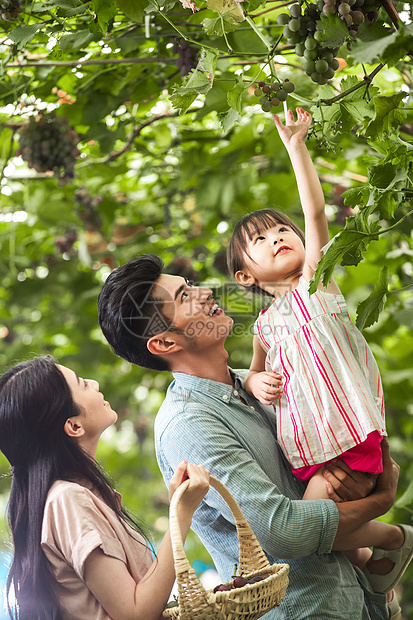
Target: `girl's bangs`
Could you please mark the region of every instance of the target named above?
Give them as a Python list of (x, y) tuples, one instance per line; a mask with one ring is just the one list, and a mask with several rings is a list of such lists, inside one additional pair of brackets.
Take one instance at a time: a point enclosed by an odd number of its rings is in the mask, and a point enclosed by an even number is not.
[(275, 214), (258, 212), (251, 214), (243, 223), (244, 233), (249, 237), (250, 241), (255, 235), (259, 234), (275, 225), (282, 223), (276, 216)]

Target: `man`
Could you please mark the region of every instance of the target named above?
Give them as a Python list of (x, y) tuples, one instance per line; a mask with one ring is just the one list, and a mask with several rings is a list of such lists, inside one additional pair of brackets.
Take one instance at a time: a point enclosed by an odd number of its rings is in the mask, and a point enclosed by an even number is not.
[[(185, 458), (192, 462), (202, 462), (233, 494), (271, 563), (284, 561), (290, 564), (290, 583), (282, 603), (264, 617), (268, 620), (328, 619), (381, 620), (396, 616), (387, 605), (385, 595), (372, 592), (363, 574), (352, 566), (338, 550), (343, 548), (346, 535), (362, 524), (385, 513), (394, 502), (399, 468), (390, 458), (387, 445), (384, 450), (384, 471), (373, 490), (369, 478), (354, 472), (349, 475), (343, 463), (326, 466), (325, 479), (331, 500), (302, 501), (303, 485), (293, 477), (276, 440), (275, 418), (272, 409), (261, 405), (243, 389), (243, 376), (246, 371), (232, 371), (227, 365), (226, 339), (233, 322), (212, 299), (210, 289), (193, 286), (182, 277), (164, 274), (162, 261), (153, 255), (144, 255), (113, 271), (103, 287), (98, 300), (100, 325), (114, 352), (132, 363), (158, 370), (170, 370), (175, 376), (155, 422), (156, 451), (160, 468), (167, 484), (179, 461)], [(238, 559), (238, 539), (230, 510), (222, 498), (212, 488), (193, 518), (193, 527), (209, 551), (223, 580), (229, 580)]]

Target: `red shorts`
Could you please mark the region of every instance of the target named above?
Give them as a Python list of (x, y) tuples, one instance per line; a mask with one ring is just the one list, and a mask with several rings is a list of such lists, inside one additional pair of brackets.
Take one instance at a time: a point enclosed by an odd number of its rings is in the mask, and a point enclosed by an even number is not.
[[(352, 470), (373, 474), (380, 474), (383, 470), (381, 444), (383, 437), (377, 430), (369, 434), (364, 442), (353, 447), (337, 457), (344, 461)], [(321, 463), (291, 470), (294, 476), (303, 481), (309, 480), (318, 469), (326, 463)]]

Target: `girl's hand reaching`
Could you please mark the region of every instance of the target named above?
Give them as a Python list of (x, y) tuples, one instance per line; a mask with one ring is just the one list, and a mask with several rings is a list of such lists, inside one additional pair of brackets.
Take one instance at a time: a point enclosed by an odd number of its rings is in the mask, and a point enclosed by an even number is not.
[(283, 124), (277, 115), (274, 115), (274, 121), (280, 136), (284, 144), (288, 150), (294, 149), (297, 146), (304, 143), (310, 126), (312, 121), (311, 115), (300, 107), (297, 107), (296, 111), (297, 115), (297, 121), (294, 120), (294, 116), (292, 111), (288, 110), (287, 114), (286, 125)]
[(190, 482), (188, 488), (183, 494), (179, 503), (179, 512), (192, 516), (195, 511), (208, 491), (209, 485), (210, 472), (202, 465), (196, 465), (183, 460), (177, 467), (170, 481), (169, 490), (169, 499), (171, 500), (174, 493), (181, 483), (188, 479)]

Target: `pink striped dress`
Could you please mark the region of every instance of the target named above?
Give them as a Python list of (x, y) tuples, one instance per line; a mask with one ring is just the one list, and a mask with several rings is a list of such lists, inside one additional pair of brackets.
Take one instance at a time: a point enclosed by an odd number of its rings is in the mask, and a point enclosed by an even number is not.
[(377, 364), (365, 339), (352, 322), (343, 296), (318, 291), (310, 296), (308, 292), (308, 284), (302, 276), (296, 289), (274, 300), (270, 307), (261, 312), (255, 324), (255, 334), (268, 352), (266, 359), (266, 369), (278, 372), (283, 378), (284, 394), (275, 404), (278, 440), (287, 458), (294, 469), (320, 464), (332, 459), (366, 440), (368, 434), (376, 431), (385, 436), (383, 389)]

